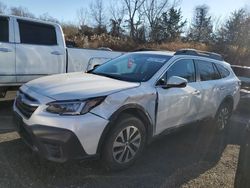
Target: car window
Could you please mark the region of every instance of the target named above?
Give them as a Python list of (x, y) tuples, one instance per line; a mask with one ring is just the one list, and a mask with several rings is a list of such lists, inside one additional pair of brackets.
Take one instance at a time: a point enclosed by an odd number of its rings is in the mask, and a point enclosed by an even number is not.
[(55, 29), (52, 25), (37, 23), (28, 21), (18, 20), (20, 35), (21, 44), (22, 43), (27, 44), (46, 45), (57, 45), (56, 33)]
[(131, 53), (133, 54), (128, 54), (121, 56), (106, 63), (102, 65), (101, 65), (91, 72), (91, 73), (110, 77), (127, 81), (138, 82), (144, 82), (148, 80), (171, 58), (171, 56), (161, 55), (147, 54), (143, 54)]
[(216, 64), (216, 66), (222, 78), (224, 78), (230, 75), (230, 73), (226, 68), (225, 69), (222, 65)]
[(188, 82), (195, 82), (195, 69), (194, 65), (193, 60), (181, 60), (175, 63), (168, 69), (167, 74), (167, 79), (168, 79), (173, 76), (178, 76), (187, 79)]
[(0, 42), (9, 42), (9, 30), (8, 19), (3, 17), (0, 17)]
[(213, 67), (215, 72), (214, 73), (214, 77), (213, 75), (214, 80), (221, 79), (221, 76), (217, 68), (213, 62)]
[(195, 60), (196, 63), (199, 71), (200, 76), (200, 80), (203, 81), (215, 80), (220, 79), (220, 76), (218, 72), (214, 66), (213, 63), (207, 61)]

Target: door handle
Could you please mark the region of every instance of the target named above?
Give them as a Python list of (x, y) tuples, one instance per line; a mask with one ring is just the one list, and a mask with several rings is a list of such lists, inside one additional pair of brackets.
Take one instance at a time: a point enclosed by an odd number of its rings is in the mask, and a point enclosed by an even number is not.
[(196, 90), (191, 94), (196, 95), (200, 95), (200, 91), (198, 90)]
[(225, 90), (227, 88), (225, 87), (221, 87), (220, 90)]
[(50, 53), (53, 55), (62, 55), (64, 54), (58, 51), (54, 51)]
[(12, 50), (7, 48), (0, 48), (0, 52), (12, 52)]

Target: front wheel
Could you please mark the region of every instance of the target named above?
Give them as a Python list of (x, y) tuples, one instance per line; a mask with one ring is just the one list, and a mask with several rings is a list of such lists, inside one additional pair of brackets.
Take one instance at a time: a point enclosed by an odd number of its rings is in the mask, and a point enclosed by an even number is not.
[(145, 127), (140, 119), (131, 115), (125, 114), (116, 121), (116, 124), (109, 134), (106, 141), (104, 145), (102, 159), (105, 165), (108, 169), (115, 170), (120, 170), (128, 167), (133, 164), (135, 160), (139, 157), (143, 150), (146, 142), (146, 131)]

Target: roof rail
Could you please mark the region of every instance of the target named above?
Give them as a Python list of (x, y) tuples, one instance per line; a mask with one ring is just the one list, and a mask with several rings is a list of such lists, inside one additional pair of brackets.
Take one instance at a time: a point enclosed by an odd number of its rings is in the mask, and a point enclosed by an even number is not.
[(147, 51), (160, 51), (158, 49), (144, 48), (138, 48), (140, 49), (136, 49), (131, 52), (134, 52)]
[(174, 55), (190, 55), (204, 57), (213, 59), (217, 60), (222, 61), (224, 60), (222, 56), (222, 55), (212, 52), (203, 51), (192, 49), (181, 49), (177, 51), (176, 52)]

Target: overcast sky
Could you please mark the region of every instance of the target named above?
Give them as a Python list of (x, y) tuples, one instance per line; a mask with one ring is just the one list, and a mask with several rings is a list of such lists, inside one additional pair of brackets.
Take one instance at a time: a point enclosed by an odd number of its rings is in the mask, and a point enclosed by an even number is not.
[[(84, 7), (88, 8), (88, 4), (94, 0), (0, 0), (2, 2), (8, 6), (22, 6), (28, 8), (29, 11), (33, 13), (37, 16), (42, 14), (47, 13), (53, 17), (54, 17), (60, 21), (71, 22), (76, 22), (76, 17), (77, 19), (76, 12), (80, 7)], [(250, 0), (182, 0), (180, 4), (183, 13), (183, 17), (189, 21), (192, 19), (193, 11), (195, 6), (203, 4), (207, 4), (210, 8), (210, 12), (213, 17), (223, 19), (229, 16), (231, 12), (237, 9), (246, 7), (250, 7)], [(111, 1), (107, 0), (103, 0), (105, 5), (109, 5)]]

